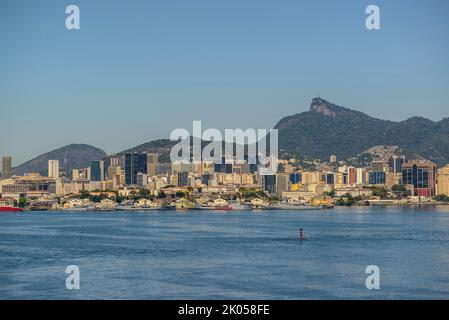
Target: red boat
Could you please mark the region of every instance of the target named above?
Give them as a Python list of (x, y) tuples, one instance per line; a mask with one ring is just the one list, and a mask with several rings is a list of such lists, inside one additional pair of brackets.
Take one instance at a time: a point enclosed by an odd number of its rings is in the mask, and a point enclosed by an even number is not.
[(222, 210), (227, 211), (232, 210), (232, 207), (226, 206), (216, 206), (215, 205), (214, 210)]
[(0, 206), (0, 212), (19, 212), (24, 210), (22, 209), (17, 207), (7, 206)]

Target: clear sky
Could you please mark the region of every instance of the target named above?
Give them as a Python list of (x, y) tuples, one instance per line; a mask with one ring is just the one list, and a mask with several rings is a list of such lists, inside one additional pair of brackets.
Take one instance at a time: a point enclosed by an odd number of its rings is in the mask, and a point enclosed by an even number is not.
[[(44, 0), (38, 1), (0, 0), (0, 155), (13, 155), (13, 166), (40, 154), (71, 143), (88, 143), (111, 153), (151, 140), (168, 136), (174, 128), (191, 128), (193, 120), (202, 120), (204, 127), (229, 128), (272, 128), (281, 117), (307, 110), (313, 97), (318, 95), (335, 103), (359, 110), (380, 118), (399, 121), (416, 115), (439, 120), (449, 115), (449, 0), (391, 0), (385, 1), (341, 0), (176, 0), (119, 1), (107, 0)], [(381, 30), (370, 31), (365, 28), (365, 7), (370, 4), (379, 5), (381, 12)], [(71, 4), (79, 5), (81, 13), (81, 30), (70, 31), (65, 28), (65, 7)]]

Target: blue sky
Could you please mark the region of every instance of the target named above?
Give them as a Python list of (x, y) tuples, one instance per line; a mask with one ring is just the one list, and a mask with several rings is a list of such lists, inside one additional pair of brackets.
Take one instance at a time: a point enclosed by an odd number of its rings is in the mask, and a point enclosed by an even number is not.
[[(335, 0), (293, 1), (277, 0), (216, 0), (150, 1), (49, 0), (35, 1), (1, 0), (0, 5), (0, 112), (1, 116), (0, 155), (11, 154), (15, 165), (55, 148), (72, 143), (89, 143), (111, 153), (154, 139), (167, 137), (174, 128), (191, 128), (193, 120), (203, 120), (203, 127), (230, 128), (272, 128), (281, 117), (307, 110), (313, 97), (318, 95), (335, 103), (359, 110), (380, 118), (399, 121), (417, 115), (436, 120), (449, 116), (449, 2), (445, 0), (413, 1), (390, 0), (386, 1)], [(381, 12), (381, 30), (371, 32), (365, 28), (365, 7), (370, 4), (379, 5)], [(71, 31), (65, 29), (65, 7), (71, 4), (79, 5), (81, 13), (81, 30)]]

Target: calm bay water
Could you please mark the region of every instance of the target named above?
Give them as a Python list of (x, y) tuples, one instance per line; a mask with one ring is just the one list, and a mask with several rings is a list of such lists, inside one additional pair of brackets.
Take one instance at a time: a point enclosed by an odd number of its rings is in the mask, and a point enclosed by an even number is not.
[[(338, 208), (326, 211), (193, 212), (111, 213), (82, 213), (40, 212), (0, 214), (0, 299), (442, 299), (449, 299), (449, 207), (383, 208), (362, 207), (357, 208)], [(66, 265), (79, 265), (81, 277), (81, 290), (69, 290), (65, 288)], [(380, 290), (367, 290), (365, 268), (369, 265), (377, 265), (380, 269)], [(299, 227), (304, 229), (305, 241), (298, 241)]]

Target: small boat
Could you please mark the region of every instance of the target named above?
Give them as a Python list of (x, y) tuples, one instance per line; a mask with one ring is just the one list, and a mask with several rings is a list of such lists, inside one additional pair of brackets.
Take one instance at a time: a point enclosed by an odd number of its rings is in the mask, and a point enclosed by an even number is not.
[(18, 207), (8, 206), (0, 206), (0, 212), (19, 212), (23, 211), (23, 209)]
[(231, 202), (230, 201), (229, 206), (234, 210), (252, 210), (253, 208), (251, 204), (243, 204), (239, 202), (235, 201)]
[(213, 210), (217, 210), (228, 211), (233, 210), (233, 208), (227, 205), (224, 206), (220, 205), (216, 205), (218, 206), (214, 206)]
[(322, 208), (319, 208), (321, 207), (304, 204), (300, 204), (283, 202), (264, 207), (263, 209), (268, 210), (317, 210)]

